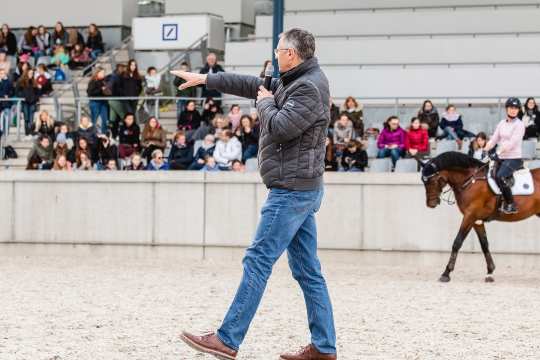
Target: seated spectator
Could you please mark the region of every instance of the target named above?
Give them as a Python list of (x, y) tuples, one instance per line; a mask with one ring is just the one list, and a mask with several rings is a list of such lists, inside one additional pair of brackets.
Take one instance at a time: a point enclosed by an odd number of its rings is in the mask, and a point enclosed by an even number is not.
[(437, 136), (437, 134), (439, 123), (439, 115), (437, 109), (433, 105), (432, 100), (425, 100), (421, 108), (418, 112), (418, 117), (421, 123), (423, 128), (427, 130), (430, 138), (433, 138)]
[(207, 98), (205, 101), (203, 108), (202, 119), (206, 126), (211, 126), (212, 122), (214, 118), (217, 114), (222, 114), (222, 111), (220, 107), (216, 104), (212, 98)]
[(178, 120), (177, 125), (178, 130), (189, 131), (198, 129), (201, 123), (201, 116), (197, 109), (196, 110), (196, 105), (195, 101), (191, 100), (187, 102), (186, 107), (180, 116)]
[(92, 165), (96, 163), (98, 159), (97, 152), (92, 149), (89, 144), (86, 138), (80, 136), (77, 141), (77, 146), (73, 147), (68, 154), (68, 159), (71, 163), (75, 163), (80, 164), (80, 154), (85, 153), (92, 163)]
[(17, 42), (16, 37), (7, 24), (3, 24), (1, 29), (0, 36), (0, 47), (6, 51), (8, 56), (13, 56), (17, 55)]
[(94, 168), (92, 164), (92, 161), (89, 156), (87, 152), (81, 151), (83, 152), (80, 152), (75, 163), (75, 165), (74, 169), (77, 170), (85, 171), (94, 170)]
[(363, 109), (363, 107), (358, 103), (354, 97), (348, 96), (345, 101), (342, 108), (342, 112), (348, 113), (349, 118), (353, 124), (353, 129), (355, 130), (356, 136), (362, 138), (364, 134)]
[(53, 64), (60, 68), (61, 68), (68, 65), (70, 61), (70, 58), (68, 54), (67, 54), (64, 46), (60, 45), (55, 48), (51, 62)]
[(34, 58), (37, 63), (37, 60), (41, 55), (37, 41), (37, 30), (34, 26), (30, 26), (26, 31), (19, 41), (19, 50), (21, 54), (26, 54), (34, 57)]
[(119, 135), (119, 150), (120, 158), (127, 158), (131, 156), (134, 152), (140, 152), (140, 128), (136, 122), (134, 114), (130, 113), (126, 113), (124, 117), (123, 122), (120, 128)]
[(89, 101), (89, 104), (93, 125), (96, 126), (98, 117), (101, 118), (101, 133), (106, 134), (108, 130), (108, 123), (109, 111), (108, 102), (105, 100), (101, 100), (98, 98), (107, 96), (106, 89), (107, 91), (107, 86), (105, 82), (105, 73), (104, 69), (100, 67), (96, 67), (94, 74), (88, 85), (87, 94), (90, 98), (94, 98)]
[(398, 159), (404, 155), (404, 151), (406, 144), (406, 132), (400, 127), (399, 118), (396, 116), (391, 116), (384, 122), (384, 128), (380, 134), (377, 141), (377, 145), (379, 149), (377, 158), (382, 158), (391, 157), (394, 168)]
[(368, 164), (368, 157), (366, 151), (362, 149), (362, 145), (359, 141), (351, 140), (343, 152), (342, 169), (346, 172), (363, 172)]
[(537, 105), (534, 98), (532, 96), (526, 100), (521, 118), (526, 128), (525, 132), (524, 139), (537, 138), (540, 133), (540, 113)]
[(242, 113), (239, 105), (234, 103), (231, 107), (229, 112), (227, 116), (231, 125), (232, 132), (236, 132), (237, 129), (240, 125), (240, 120), (242, 116)]
[(92, 23), (88, 27), (88, 35), (86, 43), (86, 47), (89, 51), (92, 60), (96, 60), (100, 55), (104, 53), (104, 45), (101, 32), (98, 28), (96, 24)]
[(235, 137), (233, 135), (231, 130), (226, 130), (221, 133), (218, 141), (217, 141), (213, 156), (221, 170), (230, 170), (232, 163), (234, 159), (241, 160), (242, 158), (242, 147), (240, 141)]
[(67, 30), (68, 37), (68, 41), (65, 45), (66, 48), (70, 51), (78, 44), (85, 46), (84, 45), (84, 39), (82, 35), (78, 30), (77, 28), (71, 28)]
[(54, 156), (55, 158), (59, 156), (60, 155), (64, 155), (67, 159), (72, 147), (73, 146), (70, 147), (66, 138), (65, 134), (59, 133), (57, 136), (53, 146), (54, 150)]
[(91, 150), (92, 148), (92, 153), (95, 153), (97, 148), (97, 133), (96, 129), (91, 122), (87, 115), (81, 116), (79, 127), (77, 131), (76, 138), (78, 139), (82, 137), (86, 140), (88, 145)]
[(201, 169), (201, 171), (210, 172), (220, 171), (221, 170), (219, 166), (218, 166), (214, 157), (212, 156), (207, 156), (205, 159), (205, 164)]
[(171, 150), (170, 151), (168, 160), (170, 169), (175, 170), (186, 170), (192, 164), (193, 160), (193, 147), (188, 144), (186, 140), (186, 135), (184, 131), (179, 131), (175, 134)]
[(52, 51), (52, 41), (50, 33), (47, 30), (42, 24), (38, 28), (37, 34), (36, 38), (39, 49), (43, 57), (44, 56), (50, 56), (50, 55)]
[(82, 69), (90, 63), (91, 59), (90, 55), (89, 50), (84, 48), (83, 44), (78, 43), (73, 46), (70, 52), (70, 61), (68, 64), (70, 69), (74, 70), (77, 69)]
[(117, 163), (114, 159), (108, 159), (104, 167), (100, 170), (109, 171), (114, 171), (118, 170)]
[[(14, 90), (12, 82), (9, 79), (7, 72), (2, 68), (0, 68), (0, 99), (8, 99), (14, 95)], [(5, 111), (10, 111), (12, 106), (13, 105), (11, 101), (0, 101), (0, 114)]]
[(213, 156), (214, 151), (215, 147), (215, 137), (211, 134), (207, 134), (204, 139), (202, 144), (198, 149), (194, 156), (194, 159), (188, 170), (199, 170), (203, 168), (205, 164), (205, 159), (209, 156)]
[(24, 73), (31, 69), (31, 68), (26, 59), (23, 58), (24, 54), (20, 60), (16, 67), (15, 71), (13, 75), (13, 82), (16, 83), (18, 82)]
[(440, 123), (440, 127), (445, 134), (441, 137), (448, 140), (456, 140), (460, 144), (464, 137), (473, 138), (476, 136), (462, 127), (464, 126), (461, 115), (456, 111), (456, 107), (453, 105), (447, 105), (446, 112), (442, 114), (442, 118)]
[(234, 160), (232, 163), (232, 165), (231, 170), (234, 172), (241, 172), (241, 173), (245, 172), (245, 166), (242, 162), (238, 160)]
[(348, 113), (343, 112), (338, 120), (334, 126), (333, 137), (333, 142), (337, 159), (341, 157), (344, 149), (349, 141), (354, 138), (354, 134), (353, 123), (350, 119)]
[(48, 72), (47, 68), (44, 64), (40, 64), (37, 66), (37, 70), (34, 76), (37, 84), (37, 87), (39, 91), (39, 95), (42, 96), (49, 95), (53, 90), (51, 79), (52, 77), (50, 73)]
[(66, 157), (64, 154), (61, 154), (56, 157), (52, 170), (71, 171), (71, 166)]
[(131, 156), (130, 160), (130, 164), (125, 168), (125, 170), (132, 171), (141, 171), (145, 170), (144, 164), (143, 164), (141, 155), (138, 153), (133, 153)]
[(98, 135), (97, 159), (97, 165), (98, 169), (102, 169), (102, 168), (106, 167), (110, 159), (118, 163), (118, 148), (114, 142), (115, 141), (108, 137), (110, 136), (103, 134)]
[(52, 38), (53, 46), (55, 49), (59, 47), (65, 47), (68, 43), (69, 39), (68, 34), (65, 28), (62, 23), (63, 22), (58, 21), (55, 25), (55, 28), (52, 34)]
[(30, 166), (31, 162), (35, 164), (37, 163), (37, 169), (50, 169), (52, 165), (53, 159), (53, 147), (51, 142), (48, 136), (44, 135), (40, 135), (37, 139), (32, 148), (28, 154), (27, 158)]
[(161, 127), (158, 121), (155, 117), (151, 117), (147, 122), (143, 130), (142, 137), (142, 147), (143, 149), (142, 156), (146, 158), (149, 163), (153, 152), (158, 149), (163, 152), (166, 146), (166, 133)]
[(337, 171), (338, 169), (338, 165), (336, 159), (334, 155), (334, 147), (332, 137), (328, 136), (326, 138), (325, 144), (326, 148), (325, 161), (325, 171)]
[(249, 114), (253, 121), (254, 126), (255, 125), (258, 125), (260, 127), (259, 119), (258, 114), (258, 110), (255, 108), (250, 108), (250, 114)]
[(165, 162), (162, 150), (158, 149), (157, 149), (153, 151), (151, 155), (151, 159), (148, 164), (147, 169), (148, 170), (152, 171), (169, 170), (169, 163)]
[(468, 155), (478, 160), (484, 161), (488, 158), (488, 154), (484, 149), (487, 143), (487, 135), (483, 132), (479, 132), (473, 141), (472, 140), (469, 146), (469, 148)]
[(2, 49), (0, 49), (0, 70), (3, 70), (7, 77), (10, 73), (11, 69), (11, 63), (8, 58), (6, 50)]
[[(160, 85), (161, 79), (157, 72), (157, 69), (152, 66), (147, 69), (147, 73), (144, 80), (145, 92), (146, 96), (158, 96), (161, 92)], [(156, 100), (146, 100), (145, 103), (146, 109), (149, 114), (154, 114), (156, 110), (155, 108)]]
[(213, 122), (212, 123), (212, 128), (210, 129), (210, 133), (215, 135), (216, 138), (219, 138), (222, 132), (231, 128), (228, 118), (221, 114), (217, 114), (214, 118)]
[(48, 136), (52, 142), (55, 138), (55, 133), (54, 120), (49, 114), (46, 110), (42, 110), (39, 114), (34, 123), (34, 135), (43, 135)]
[(252, 158), (257, 157), (258, 150), (259, 134), (259, 127), (254, 125), (252, 120), (250, 116), (246, 115), (242, 115), (240, 122), (240, 125), (237, 129), (235, 135), (239, 139), (242, 146), (243, 153), (242, 158), (242, 162), (245, 163), (248, 159)]
[(412, 157), (421, 158), (429, 156), (429, 140), (428, 131), (423, 127), (421, 125), (419, 118), (413, 116), (408, 132), (407, 130), (406, 143), (406, 151), (408, 156)]
[(68, 145), (69, 149), (73, 148), (74, 144), (74, 135), (70, 130), (68, 124), (64, 123), (60, 123), (58, 127), (58, 132), (56, 135), (56, 140), (58, 143), (58, 137), (62, 135), (65, 137), (67, 145)]
[(37, 108), (37, 104), (39, 100), (39, 90), (37, 87), (37, 83), (34, 79), (34, 70), (30, 68), (25, 72), (24, 72), (19, 80), (18, 80), (15, 92), (16, 96), (24, 99), (21, 103), (21, 108), (25, 121), (25, 135), (29, 138), (32, 132), (32, 126), (35, 112)]

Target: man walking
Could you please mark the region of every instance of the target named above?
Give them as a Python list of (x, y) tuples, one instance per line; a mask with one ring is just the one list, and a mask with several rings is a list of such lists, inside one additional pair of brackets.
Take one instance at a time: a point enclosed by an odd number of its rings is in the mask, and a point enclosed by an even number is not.
[(261, 216), (252, 245), (247, 249), (243, 262), (244, 271), (240, 286), (220, 328), (214, 333), (198, 336), (183, 332), (180, 339), (196, 350), (213, 355), (221, 359), (235, 359), (262, 297), (274, 264), (286, 249), (291, 272), (303, 291), (311, 334), (311, 343), (298, 353), (281, 355), (281, 360), (336, 360), (336, 340), (332, 306), (317, 254), (317, 240), (315, 214), (320, 207), (323, 195), (323, 180), (326, 136), (330, 118), (330, 105), (328, 81), (314, 56), (315, 42), (313, 34), (301, 29), (291, 29), (282, 34), (275, 53), (279, 66), (280, 78), (272, 80), (270, 89), (264, 89), (261, 78), (220, 72), (206, 75), (173, 70), (174, 74), (186, 80), (182, 87), (205, 85), (211, 89), (257, 100), (257, 108), (260, 116), (261, 132), (259, 143), (259, 162), (262, 179), (270, 191), (267, 199), (261, 211)]

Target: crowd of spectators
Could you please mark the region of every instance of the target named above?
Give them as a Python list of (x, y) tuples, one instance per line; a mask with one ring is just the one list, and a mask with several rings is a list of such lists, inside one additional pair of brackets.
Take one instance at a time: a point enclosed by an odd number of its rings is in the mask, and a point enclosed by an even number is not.
[(30, 26), (18, 39), (7, 24), (2, 25), (0, 32), (0, 100), (0, 112), (11, 110), (12, 102), (6, 100), (13, 97), (22, 98), (21, 109), (24, 119), (26, 137), (32, 136), (34, 118), (41, 97), (49, 95), (53, 90), (52, 81), (66, 81), (70, 70), (83, 68), (104, 52), (104, 45), (101, 33), (98, 27), (94, 23), (88, 26), (86, 39), (77, 28), (65, 28), (61, 22), (56, 22), (54, 29), (49, 30), (44, 26)]

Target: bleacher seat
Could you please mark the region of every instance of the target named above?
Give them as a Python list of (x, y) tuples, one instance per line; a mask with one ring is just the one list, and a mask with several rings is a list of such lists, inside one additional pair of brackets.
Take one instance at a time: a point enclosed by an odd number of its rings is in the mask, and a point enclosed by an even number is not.
[(413, 173), (418, 172), (418, 162), (414, 159), (399, 159), (396, 163), (395, 170), (393, 170), (397, 173)]
[(247, 159), (245, 165), (245, 171), (248, 172), (254, 172), (258, 171), (258, 159), (256, 158), (249, 158), (251, 159)]
[(536, 158), (536, 151), (537, 141), (535, 140), (525, 140), (527, 141), (523, 141), (522, 148), (522, 158), (528, 160), (532, 160)]
[(377, 144), (375, 139), (370, 138), (367, 142), (366, 151), (368, 158), (375, 158), (377, 157), (378, 149)]
[(369, 172), (374, 173), (383, 173), (390, 172), (392, 168), (392, 162), (390, 158), (384, 158), (382, 159), (374, 159), (371, 163), (369, 168)]
[(436, 151), (436, 155), (434, 156), (437, 156), (443, 153), (451, 151), (456, 151), (458, 150), (458, 146), (456, 141), (450, 140), (442, 140), (437, 143)]

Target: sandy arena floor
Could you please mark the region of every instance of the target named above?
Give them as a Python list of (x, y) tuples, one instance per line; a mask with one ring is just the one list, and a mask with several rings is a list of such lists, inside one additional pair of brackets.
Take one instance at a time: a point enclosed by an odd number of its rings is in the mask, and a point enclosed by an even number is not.
[[(87, 359), (212, 359), (195, 353), (176, 338), (181, 329), (206, 330), (217, 327), (232, 298), (241, 274), (241, 253), (234, 250), (209, 250), (207, 261), (198, 260), (199, 249), (172, 248), (2, 245), (0, 249), (0, 359), (48, 360)], [(436, 281), (447, 260), (447, 254), (344, 252), (325, 252), (321, 256), (335, 308), (339, 359), (540, 359), (540, 256), (496, 255), (495, 283), (486, 285), (483, 281), (485, 264), (481, 254), (462, 254), (450, 284), (441, 284)], [(280, 351), (294, 349), (308, 342), (305, 309), (299, 288), (291, 278), (285, 262), (281, 261), (275, 270), (262, 303), (238, 359), (277, 359)]]

